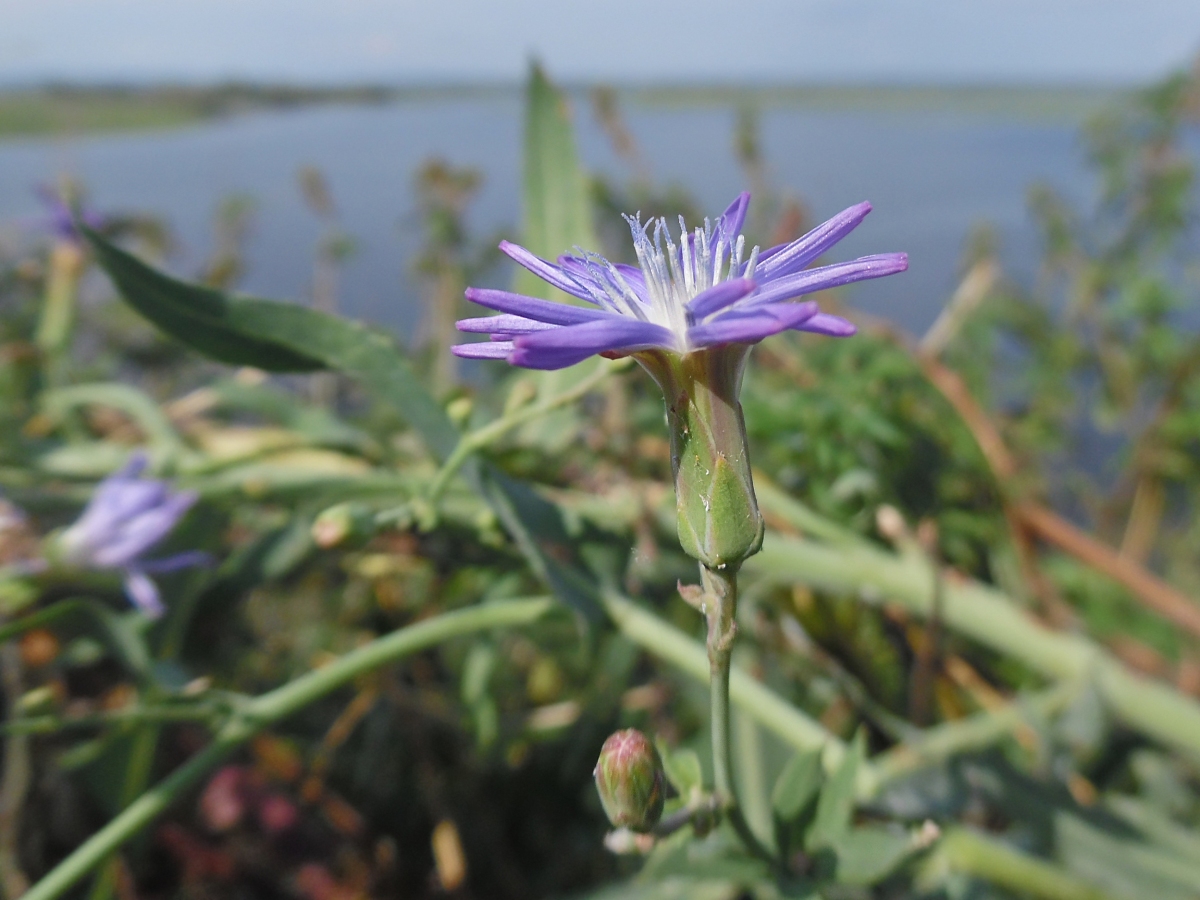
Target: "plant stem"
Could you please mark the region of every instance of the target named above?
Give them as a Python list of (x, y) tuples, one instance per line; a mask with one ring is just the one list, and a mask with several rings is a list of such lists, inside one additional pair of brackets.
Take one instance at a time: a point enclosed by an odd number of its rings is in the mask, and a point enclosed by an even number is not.
[(707, 647), (710, 671), (710, 700), (714, 786), (718, 801), (741, 840), (752, 854), (773, 862), (774, 856), (759, 842), (742, 813), (733, 776), (730, 717), (730, 681), (733, 643), (736, 636), (737, 565), (728, 565), (720, 569), (711, 569), (702, 565), (700, 570), (703, 592), (702, 609), (707, 619), (708, 629)]
[(566, 390), (539, 403), (519, 407), (482, 427), (462, 436), (437, 473), (428, 493), (429, 502), (436, 503), (452, 477), (474, 453), (485, 447), (508, 431), (526, 422), (547, 414), (580, 398), (601, 383), (612, 373), (629, 366), (628, 360), (621, 360), (597, 366), (594, 372)]
[[(1093, 641), (1080, 634), (1056, 632), (1034, 619), (1003, 592), (979, 582), (965, 580), (946, 583), (942, 613), (945, 627), (1025, 665), (1053, 681), (1089, 680), (1119, 719), (1129, 727), (1188, 754), (1192, 758), (1200, 757), (1200, 703), (1174, 688), (1136, 674)], [(867, 603), (892, 602), (917, 616), (928, 617), (933, 613), (927, 562), (914, 551), (900, 554), (889, 553), (863, 542), (852, 545), (835, 545), (771, 533), (760, 554), (747, 562), (747, 571), (760, 583), (792, 586), (797, 583), (858, 596)]]
[(85, 264), (83, 252), (74, 242), (58, 241), (51, 251), (41, 316), (35, 335), (35, 343), (43, 355), (43, 365), (47, 380), (53, 386), (64, 382), (69, 349), (77, 311), (77, 289)]
[[(142, 724), (131, 735), (123, 782), (119, 800), (121, 810), (125, 809), (145, 791), (152, 777), (152, 770), (161, 731), (159, 726), (152, 724)], [(115, 853), (100, 867), (87, 900), (110, 900), (115, 895), (121, 860)]]
[(873, 797), (884, 786), (915, 771), (936, 765), (953, 756), (990, 746), (1038, 717), (1047, 718), (1059, 714), (1080, 692), (1085, 683), (1067, 680), (1036, 694), (1019, 697), (1000, 709), (985, 711), (927, 729), (873, 758), (871, 766), (860, 779), (859, 792), (862, 797)]
[(504, 601), (479, 605), (437, 616), (379, 638), (326, 665), (253, 700), (235, 712), (206, 748), (142, 795), (31, 888), (22, 900), (55, 900), (169, 807), (181, 794), (199, 781), (209, 770), (259, 731), (283, 720), (310, 703), (367, 672), (458, 636), (489, 629), (529, 624), (542, 616), (555, 605), (550, 599)]
[[(4, 764), (0, 784), (0, 891), (7, 900), (14, 900), (25, 893), (29, 885), (27, 877), (20, 867), (19, 843), (21, 814), (31, 781), (32, 769), (28, 737), (11, 735), (4, 740)], [(20, 652), (14, 643), (5, 643), (0, 648), (0, 681), (6, 709), (11, 710), (16, 707), (22, 692), (22, 670)]]
[(1050, 900), (1113, 900), (1112, 894), (1040, 858), (1024, 853), (999, 840), (963, 826), (949, 828), (937, 846), (935, 854), (947, 862), (952, 870), (973, 875), (1024, 895)]
[[(790, 703), (742, 670), (731, 667), (729, 686), (731, 702), (760, 725), (790, 746), (800, 750), (824, 749), (823, 761), (826, 771), (834, 771), (846, 752), (843, 742)], [(698, 681), (709, 679), (709, 667), (703, 647), (691, 637), (625, 597), (611, 591), (603, 594), (601, 599), (606, 612), (624, 636), (654, 656), (674, 666)]]

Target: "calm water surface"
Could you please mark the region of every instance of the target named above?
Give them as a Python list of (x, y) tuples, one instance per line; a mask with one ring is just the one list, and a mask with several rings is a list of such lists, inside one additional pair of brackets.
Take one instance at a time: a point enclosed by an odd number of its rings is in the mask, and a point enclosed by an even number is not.
[[(487, 178), (469, 217), (477, 235), (519, 222), (521, 103), (515, 96), (407, 101), (386, 106), (328, 107), (251, 114), (174, 131), (60, 139), (21, 139), (0, 143), (0, 241), (41, 212), (31, 187), (66, 173), (84, 181), (98, 210), (150, 212), (170, 222), (180, 248), (169, 263), (176, 273), (194, 275), (213, 249), (212, 219), (222, 196), (245, 192), (257, 201), (244, 290), (264, 296), (303, 300), (310, 296), (312, 253), (322, 229), (300, 198), (295, 172), (302, 166), (317, 165), (329, 180), (345, 229), (359, 241), (359, 251), (347, 265), (341, 288), (343, 310), (406, 334), (419, 317), (416, 291), (407, 269), (420, 238), (413, 186), (415, 170), (432, 155), (480, 169)], [(1093, 184), (1081, 160), (1077, 122), (952, 112), (843, 112), (777, 107), (761, 115), (762, 143), (773, 183), (803, 201), (813, 216), (823, 218), (865, 198), (875, 204), (872, 216), (831, 255), (831, 259), (894, 250), (908, 250), (912, 268), (903, 276), (852, 288), (847, 297), (856, 305), (918, 330), (930, 323), (954, 286), (965, 239), (972, 226), (988, 221), (997, 228), (1006, 262), (1020, 273), (1036, 266), (1038, 240), (1024, 202), (1029, 184), (1044, 180), (1074, 200), (1086, 200)], [(735, 110), (722, 106), (663, 107), (628, 104), (626, 120), (656, 181), (680, 183), (715, 214), (746, 184), (732, 151)], [(581, 154), (590, 169), (622, 178), (628, 176), (583, 103), (575, 104)]]

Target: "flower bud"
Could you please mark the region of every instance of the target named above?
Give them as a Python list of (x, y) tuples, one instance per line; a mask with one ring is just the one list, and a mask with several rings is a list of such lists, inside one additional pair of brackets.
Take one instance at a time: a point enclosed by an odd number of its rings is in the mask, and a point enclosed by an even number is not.
[(659, 819), (663, 810), (665, 798), (664, 773), (658, 752), (646, 736), (636, 729), (627, 729), (613, 734), (604, 742), (594, 773), (599, 795), (606, 814), (614, 827), (622, 827), (641, 832), (648, 831)]
[(642, 362), (663, 388), (671, 434), (672, 463), (675, 485), (679, 539), (685, 552), (712, 570), (737, 565), (760, 549), (765, 529), (754, 492), (743, 416), (738, 397), (746, 347), (738, 345), (727, 345), (690, 352), (682, 357), (668, 357)]

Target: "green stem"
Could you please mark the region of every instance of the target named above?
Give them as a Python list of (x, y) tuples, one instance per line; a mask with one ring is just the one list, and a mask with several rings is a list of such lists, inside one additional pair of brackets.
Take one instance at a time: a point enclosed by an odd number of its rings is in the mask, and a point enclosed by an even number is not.
[(235, 712), (207, 747), (157, 785), (148, 790), (31, 888), (22, 900), (55, 900), (169, 807), (174, 800), (204, 777), (213, 767), (258, 732), (285, 719), (313, 701), (376, 668), (455, 637), (483, 630), (529, 624), (544, 615), (555, 604), (547, 599), (501, 601), (476, 606), (432, 618), (377, 639), (349, 653), (329, 665), (306, 674), (246, 704)]
[(1032, 720), (1050, 717), (1062, 711), (1080, 692), (1083, 683), (1066, 681), (1039, 693), (1018, 698), (1003, 708), (981, 712), (971, 716), (932, 727), (874, 757), (871, 768), (860, 780), (860, 796), (871, 797), (887, 784), (915, 771), (938, 764), (953, 756), (988, 747)]
[(707, 648), (710, 671), (710, 700), (714, 786), (718, 801), (739, 837), (752, 854), (773, 862), (773, 856), (757, 839), (745, 818), (738, 798), (732, 763), (730, 707), (730, 682), (733, 644), (736, 636), (737, 565), (728, 565), (720, 569), (711, 569), (702, 565), (703, 610), (708, 622)]
[(710, 827), (718, 810), (718, 804), (715, 797), (706, 797), (701, 802), (686, 806), (665, 817), (654, 826), (651, 833), (657, 838), (661, 839), (670, 836), (683, 828), (698, 822), (705, 823)]
[(81, 407), (94, 406), (109, 407), (127, 415), (142, 432), (148, 443), (165, 454), (174, 462), (187, 453), (187, 446), (162, 408), (144, 392), (132, 386), (119, 383), (104, 382), (69, 386), (46, 392), (42, 396), (42, 407), (53, 416), (63, 418)]
[(34, 339), (43, 356), (44, 370), (49, 384), (57, 385), (65, 382), (69, 348), (76, 316), (78, 284), (84, 268), (84, 257), (81, 249), (71, 242), (58, 242), (51, 251), (42, 311)]
[(482, 449), (515, 427), (537, 418), (575, 401), (589, 392), (602, 382), (614, 371), (627, 367), (631, 363), (626, 359), (599, 365), (593, 373), (564, 391), (542, 402), (520, 407), (478, 429), (462, 436), (435, 476), (428, 493), (428, 501), (436, 503), (451, 479), (473, 454)]
[[(824, 748), (823, 763), (826, 771), (835, 771), (846, 751), (844, 743), (803, 712), (742, 670), (732, 667), (729, 683), (730, 701), (762, 727), (790, 746), (809, 751)], [(709, 681), (710, 668), (704, 648), (685, 633), (632, 601), (614, 592), (606, 592), (601, 598), (606, 612), (624, 636), (654, 656), (674, 666), (698, 681)]]
[(139, 706), (102, 713), (66, 718), (56, 715), (44, 715), (24, 717), (0, 723), (0, 736), (19, 735), (46, 735), (74, 729), (87, 729), (148, 724), (161, 724), (185, 722), (207, 722), (213, 720), (217, 712), (210, 705), (174, 705), (143, 707)]
[[(161, 730), (158, 725), (144, 724), (137, 728), (129, 740), (129, 751), (126, 763), (123, 783), (119, 799), (119, 809), (124, 810), (146, 790), (152, 776), (152, 770)], [(121, 858), (114, 853), (101, 866), (92, 886), (88, 900), (110, 900), (116, 892)]]
[[(1200, 758), (1200, 703), (1169, 686), (1134, 673), (1103, 648), (1081, 634), (1056, 631), (1037, 621), (1008, 596), (985, 584), (966, 580), (946, 583), (941, 617), (946, 627), (1036, 671), (1052, 681), (1091, 682), (1123, 724), (1186, 753), (1193, 758)], [(924, 619), (934, 613), (926, 560), (916, 551), (895, 555), (864, 542), (838, 546), (771, 533), (760, 554), (748, 561), (745, 568), (758, 582), (790, 586), (798, 583), (846, 594), (854, 594), (869, 603), (891, 602)]]
[(947, 863), (952, 870), (975, 876), (1024, 895), (1050, 900), (1113, 900), (1112, 894), (1042, 859), (1026, 854), (1003, 842), (971, 829), (958, 826), (949, 829), (937, 845), (936, 856)]

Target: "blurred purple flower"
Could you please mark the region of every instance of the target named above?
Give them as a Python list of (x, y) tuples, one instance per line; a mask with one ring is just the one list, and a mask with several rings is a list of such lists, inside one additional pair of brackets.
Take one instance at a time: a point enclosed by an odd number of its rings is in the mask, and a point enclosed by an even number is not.
[(77, 226), (80, 223), (92, 229), (101, 229), (106, 223), (105, 218), (93, 210), (87, 208), (77, 201), (69, 202), (59, 191), (48, 185), (38, 185), (35, 191), (45, 206), (48, 214), (43, 223), (54, 237), (61, 241), (79, 244), (82, 239)]
[(101, 482), (80, 517), (58, 537), (58, 551), (64, 563), (82, 568), (119, 570), (123, 575), (127, 595), (136, 606), (151, 617), (161, 616), (163, 608), (158, 589), (149, 575), (207, 563), (209, 555), (195, 550), (155, 560), (143, 559), (143, 555), (167, 536), (197, 499), (196, 493), (190, 491), (174, 492), (165, 481), (139, 478), (148, 463), (145, 454), (137, 451), (125, 466)]
[(512, 259), (558, 289), (593, 304), (594, 308), (557, 303), (499, 290), (468, 288), (466, 298), (502, 314), (458, 321), (459, 331), (490, 334), (492, 341), (457, 345), (451, 349), (462, 358), (505, 359), (511, 364), (536, 369), (558, 369), (577, 363), (594, 354), (621, 355), (659, 349), (682, 355), (707, 347), (725, 344), (752, 344), (788, 328), (833, 336), (849, 336), (857, 329), (847, 320), (820, 312), (815, 301), (796, 303), (794, 299), (825, 289), (901, 272), (907, 268), (907, 253), (882, 254), (815, 268), (805, 268), (854, 229), (872, 208), (865, 201), (844, 211), (795, 241), (760, 252), (757, 246), (747, 252), (742, 230), (750, 197), (743, 192), (713, 225), (709, 220), (689, 234), (681, 216), (679, 246), (675, 244), (664, 218), (645, 223), (627, 215), (640, 267), (615, 264), (592, 252), (561, 256), (555, 265), (516, 245), (503, 241), (499, 248)]

